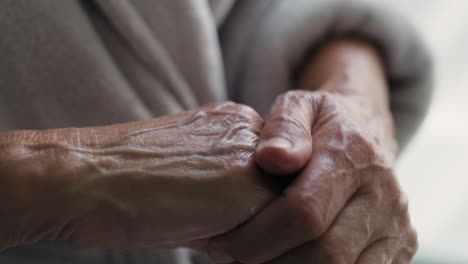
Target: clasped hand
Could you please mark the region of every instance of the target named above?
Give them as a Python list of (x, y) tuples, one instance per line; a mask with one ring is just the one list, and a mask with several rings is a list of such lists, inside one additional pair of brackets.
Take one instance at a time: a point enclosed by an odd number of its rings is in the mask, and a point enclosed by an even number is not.
[(278, 197), (252, 219), (235, 230), (211, 240), (208, 246), (209, 253), (217, 263), (227, 263), (235, 261), (242, 263), (273, 263), (277, 264), (298, 263), (321, 263), (325, 264), (344, 263), (372, 264), (381, 263), (409, 263), (417, 247), (416, 234), (410, 223), (408, 212), (408, 202), (399, 185), (393, 169), (393, 146), (375, 130), (385, 119), (368, 118), (361, 101), (353, 97), (324, 92), (291, 91), (277, 98), (261, 132), (260, 141), (255, 154), (257, 164), (275, 177), (289, 177), (291, 182)]

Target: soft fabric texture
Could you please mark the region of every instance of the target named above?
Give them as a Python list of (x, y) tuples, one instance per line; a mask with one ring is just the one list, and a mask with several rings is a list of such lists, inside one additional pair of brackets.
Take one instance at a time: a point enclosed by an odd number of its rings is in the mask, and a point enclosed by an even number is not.
[[(146, 119), (196, 107), (212, 101), (233, 100), (250, 105), (264, 115), (275, 96), (294, 87), (294, 73), (304, 60), (326, 39), (341, 36), (355, 36), (370, 40), (379, 48), (385, 60), (391, 95), (391, 106), (396, 120), (399, 145), (405, 145), (424, 116), (431, 92), (431, 64), (426, 50), (410, 26), (402, 19), (386, 10), (353, 1), (305, 0), (133, 0), (58, 1), (54, 0), (5, 0), (0, 2), (0, 58), (0, 129), (42, 129), (55, 127), (92, 126)], [(86, 250), (73, 248), (62, 243), (43, 243), (17, 248), (0, 253), (0, 263), (178, 263), (207, 263), (207, 258), (184, 249), (174, 250)]]

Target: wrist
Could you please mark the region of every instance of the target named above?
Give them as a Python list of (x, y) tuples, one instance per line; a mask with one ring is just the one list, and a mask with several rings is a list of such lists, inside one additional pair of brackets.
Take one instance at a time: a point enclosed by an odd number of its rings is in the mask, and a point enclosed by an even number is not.
[(321, 48), (311, 59), (305, 68), (298, 83), (299, 89), (318, 91), (322, 91), (365, 98), (374, 107), (382, 109), (388, 109), (388, 87), (386, 79), (384, 66), (380, 55), (375, 47), (369, 43), (365, 41), (354, 39), (338, 39), (330, 42)]
[(380, 55), (375, 47), (366, 41), (351, 39), (338, 39), (328, 43), (318, 51), (304, 70), (297, 86), (301, 89), (329, 93), (344, 100), (339, 104), (347, 108), (346, 110), (359, 125), (374, 135), (393, 156), (396, 151), (396, 145), (393, 119), (389, 104), (389, 89), (386, 78), (384, 66)]

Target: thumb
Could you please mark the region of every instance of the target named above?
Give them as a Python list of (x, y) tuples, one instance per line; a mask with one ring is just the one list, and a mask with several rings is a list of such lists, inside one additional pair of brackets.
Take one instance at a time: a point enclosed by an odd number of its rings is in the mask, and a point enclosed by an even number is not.
[(270, 173), (278, 175), (287, 175), (295, 173), (302, 169), (310, 159), (312, 152), (312, 138), (311, 131), (317, 108), (316, 105), (313, 92), (307, 91), (294, 90), (286, 93), (278, 97), (272, 107), (269, 116), (266, 118), (264, 127), (261, 132), (258, 146), (255, 155), (256, 162), (262, 169)]

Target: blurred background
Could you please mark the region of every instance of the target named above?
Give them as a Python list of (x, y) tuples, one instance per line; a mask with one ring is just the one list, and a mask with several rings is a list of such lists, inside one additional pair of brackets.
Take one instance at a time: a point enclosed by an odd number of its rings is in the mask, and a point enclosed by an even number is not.
[(414, 264), (468, 264), (468, 14), (468, 0), (372, 0), (375, 2), (395, 9), (413, 21), (427, 42), (434, 56), (436, 65), (436, 91), (429, 115), (413, 141), (400, 158), (398, 169), (402, 184), (409, 196), (412, 218), (419, 234), (420, 248)]

